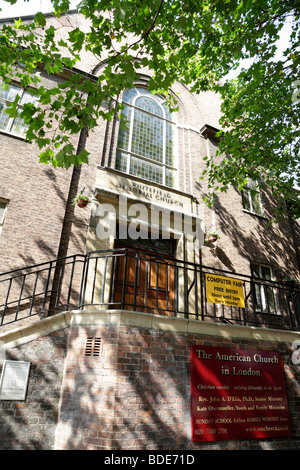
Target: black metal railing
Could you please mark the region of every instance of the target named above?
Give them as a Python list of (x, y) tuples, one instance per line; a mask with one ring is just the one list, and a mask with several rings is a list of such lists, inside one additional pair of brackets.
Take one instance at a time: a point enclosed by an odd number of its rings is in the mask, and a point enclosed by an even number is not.
[[(255, 278), (250, 276), (200, 265), (157, 254), (150, 254), (140, 251), (128, 249), (118, 249), (92, 252), (85, 255), (77, 255), (40, 264), (0, 275), (0, 326), (36, 315), (43, 317), (60, 311), (76, 309), (120, 309), (217, 322), (295, 330), (300, 331), (300, 301), (299, 288), (288, 286), (284, 283)], [(243, 282), (244, 307), (208, 302), (206, 288), (206, 277), (209, 273), (215, 276), (226, 276)]]
[(42, 263), (4, 273), (0, 275), (0, 326), (30, 317), (38, 314), (42, 317), (50, 313), (63, 310), (69, 310), (72, 308), (77, 308), (81, 303), (80, 295), (82, 278), (86, 259), (85, 255), (76, 255), (65, 258)]

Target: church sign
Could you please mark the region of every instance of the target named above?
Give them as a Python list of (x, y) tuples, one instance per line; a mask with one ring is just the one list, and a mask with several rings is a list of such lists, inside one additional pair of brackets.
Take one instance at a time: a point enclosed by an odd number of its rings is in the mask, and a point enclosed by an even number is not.
[(271, 438), (291, 435), (290, 422), (281, 354), (273, 351), (246, 350), (197, 345), (191, 345), (191, 405), (192, 441), (197, 442), (261, 438)]

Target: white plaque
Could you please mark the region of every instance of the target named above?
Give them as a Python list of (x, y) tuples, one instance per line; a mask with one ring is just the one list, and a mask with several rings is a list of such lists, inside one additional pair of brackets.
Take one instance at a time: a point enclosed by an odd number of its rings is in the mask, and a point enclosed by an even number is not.
[(20, 361), (4, 360), (0, 381), (0, 400), (25, 400), (27, 388), (29, 373), (30, 366), (30, 362)]

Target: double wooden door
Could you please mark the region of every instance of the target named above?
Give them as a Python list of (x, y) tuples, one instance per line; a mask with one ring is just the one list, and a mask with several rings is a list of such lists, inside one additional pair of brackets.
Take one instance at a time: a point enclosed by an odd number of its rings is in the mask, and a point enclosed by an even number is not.
[(114, 303), (116, 307), (120, 304), (121, 308), (143, 312), (173, 315), (174, 309), (174, 263), (171, 256), (138, 249), (132, 249), (118, 244), (116, 248), (126, 248), (126, 252), (122, 250), (116, 259), (114, 277)]

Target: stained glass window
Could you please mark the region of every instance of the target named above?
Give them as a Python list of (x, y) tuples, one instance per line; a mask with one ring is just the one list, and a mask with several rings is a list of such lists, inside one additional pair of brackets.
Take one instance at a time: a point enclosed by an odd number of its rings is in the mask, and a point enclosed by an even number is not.
[(134, 88), (124, 93), (123, 102), (124, 108), (120, 128), (117, 147), (116, 165), (116, 169), (148, 180), (157, 183), (172, 187), (176, 186), (176, 171), (175, 162), (174, 139), (175, 126), (170, 113), (165, 102), (164, 98), (157, 95), (152, 95), (147, 89), (141, 88)]

